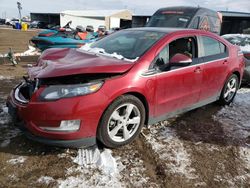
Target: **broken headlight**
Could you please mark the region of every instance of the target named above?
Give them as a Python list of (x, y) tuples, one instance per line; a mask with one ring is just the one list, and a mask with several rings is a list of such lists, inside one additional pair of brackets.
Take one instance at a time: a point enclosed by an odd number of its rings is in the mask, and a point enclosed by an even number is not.
[(67, 98), (72, 97), (86, 95), (92, 93), (93, 93), (99, 90), (103, 84), (103, 82), (97, 82), (93, 83), (84, 84), (66, 85), (55, 85), (46, 87), (41, 94), (41, 100), (45, 101), (56, 100), (63, 98)]

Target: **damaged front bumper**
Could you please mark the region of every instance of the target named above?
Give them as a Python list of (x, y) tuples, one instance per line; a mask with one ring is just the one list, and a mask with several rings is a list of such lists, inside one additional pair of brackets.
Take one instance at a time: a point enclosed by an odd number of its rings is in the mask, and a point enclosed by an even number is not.
[[(71, 147), (76, 148), (87, 147), (96, 144), (96, 131), (99, 119), (101, 116), (101, 111), (99, 107), (97, 109), (98, 101), (93, 101), (93, 99), (86, 96), (70, 98), (47, 102), (41, 101), (36, 101), (35, 99), (42, 91), (38, 91), (34, 93), (30, 99), (26, 99), (29, 94), (29, 90), (26, 83), (22, 83), (14, 88), (9, 96), (7, 101), (7, 105), (9, 113), (12, 117), (18, 127), (24, 132), (27, 137), (31, 139), (45, 144), (57, 146), (62, 147)], [(57, 131), (56, 128), (60, 126), (60, 122), (64, 120), (73, 120), (75, 119), (79, 119), (81, 123), (79, 130), (73, 132), (69, 132)], [(51, 130), (47, 129), (43, 129), (43, 127), (51, 128)], [(78, 110), (79, 106), (84, 106)], [(27, 87), (26, 89), (23, 87)], [(85, 100), (81, 100), (84, 98)]]

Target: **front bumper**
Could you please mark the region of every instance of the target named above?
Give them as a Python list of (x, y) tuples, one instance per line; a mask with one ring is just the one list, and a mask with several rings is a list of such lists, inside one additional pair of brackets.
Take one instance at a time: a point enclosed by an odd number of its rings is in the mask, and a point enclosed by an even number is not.
[(43, 144), (61, 147), (74, 148), (84, 148), (95, 145), (96, 143), (96, 137), (91, 137), (78, 139), (72, 140), (64, 140), (50, 139), (43, 137), (37, 136), (31, 133), (25, 126), (25, 124), (23, 120), (18, 117), (17, 113), (17, 107), (12, 103), (8, 100), (7, 103), (8, 111), (14, 121), (15, 125), (24, 133), (26, 137), (32, 140)]
[[(30, 101), (26, 104), (21, 103), (15, 99), (15, 88), (9, 96), (7, 102), (9, 113), (12, 117), (15, 122), (17, 122), (18, 126), (25, 134), (29, 138), (36, 141), (46, 144), (58, 146), (63, 147), (72, 147), (76, 148), (83, 147), (87, 147), (96, 144), (96, 130), (103, 110), (102, 103), (104, 96), (101, 94), (96, 93), (92, 95), (77, 97), (69, 98), (56, 101), (48, 102), (40, 102), (35, 100), (36, 96), (42, 91), (34, 93)], [(74, 132), (66, 132), (46, 131), (40, 128), (45, 126), (48, 127), (54, 127), (58, 126), (62, 120), (72, 120), (75, 119), (81, 119), (81, 125), (79, 130)]]

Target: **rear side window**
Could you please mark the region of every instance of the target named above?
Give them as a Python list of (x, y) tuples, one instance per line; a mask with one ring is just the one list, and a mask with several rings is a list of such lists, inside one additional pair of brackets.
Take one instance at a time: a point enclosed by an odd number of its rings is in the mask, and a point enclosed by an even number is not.
[(226, 53), (226, 46), (222, 43), (212, 38), (208, 37), (201, 37), (203, 46), (203, 50), (204, 50), (202, 57), (217, 55), (224, 54)]

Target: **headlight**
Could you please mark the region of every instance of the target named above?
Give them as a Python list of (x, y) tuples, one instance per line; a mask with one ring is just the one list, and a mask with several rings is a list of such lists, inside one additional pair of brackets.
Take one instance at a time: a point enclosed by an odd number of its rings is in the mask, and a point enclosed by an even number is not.
[(103, 82), (96, 82), (94, 83), (83, 84), (69, 85), (55, 85), (46, 87), (41, 94), (41, 100), (49, 101), (52, 100), (57, 100), (62, 98), (66, 98), (78, 96), (85, 95), (92, 93), (93, 93), (99, 90), (103, 84)]

